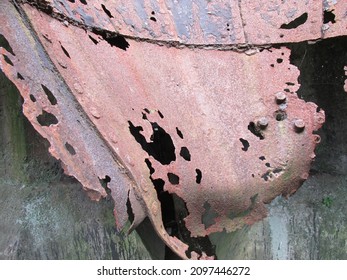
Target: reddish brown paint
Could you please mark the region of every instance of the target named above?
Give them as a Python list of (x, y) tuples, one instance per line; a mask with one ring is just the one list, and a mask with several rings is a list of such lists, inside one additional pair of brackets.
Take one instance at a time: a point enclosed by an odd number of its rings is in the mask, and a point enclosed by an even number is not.
[[(156, 15), (156, 20), (141, 21), (129, 1), (112, 1), (102, 9), (100, 0), (86, 4), (51, 0), (39, 8), (26, 4), (20, 5), (32, 26), (27, 28), (23, 23), (23, 19), (9, 2), (1, 3), (0, 33), (4, 35), (14, 50), (15, 56), (1, 47), (1, 53), (7, 55), (15, 64), (11, 67), (1, 55), (0, 68), (16, 84), (24, 99), (23, 111), (38, 132), (50, 141), (50, 153), (61, 161), (66, 173), (77, 178), (94, 200), (108, 195), (98, 180), (109, 177), (111, 181), (107, 185), (115, 202), (115, 215), (118, 228), (122, 228), (127, 219), (126, 204), (128, 194), (136, 218), (130, 231), (147, 216), (165, 243), (182, 258), (187, 258), (188, 245), (167, 233), (162, 222), (160, 203), (151, 180), (160, 179), (165, 181), (164, 190), (175, 194), (185, 201), (189, 215), (183, 220), (192, 237), (203, 236), (222, 230), (233, 231), (245, 225), (250, 225), (266, 216), (266, 205), (279, 195), (290, 196), (307, 177), (318, 138), (314, 133), (324, 122), (324, 112), (312, 103), (301, 100), (297, 95), (299, 70), (289, 62), (290, 51), (283, 46), (275, 48), (260, 46), (256, 49), (240, 43), (262, 44), (319, 39), (321, 35), (323, 6), (309, 1), (307, 5), (289, 2), (283, 6), (277, 4), (275, 12), (261, 1), (240, 1), (240, 5), (231, 4), (227, 1), (211, 1), (204, 11), (208, 18), (205, 23), (199, 17), (200, 1), (193, 1), (192, 24), (186, 26), (190, 36), (183, 36), (177, 28), (177, 19), (162, 1), (155, 12), (145, 0), (146, 14)], [(174, 158), (164, 163), (142, 147), (130, 132), (130, 126), (141, 127), (142, 141), (152, 145), (155, 132), (165, 130), (175, 148)], [(110, 33), (93, 32), (92, 26), (126, 35), (129, 46), (123, 49), (111, 46), (103, 36), (117, 36)], [(42, 126), (36, 119), (44, 110), (59, 119), (57, 124)], [(307, 20), (294, 29), (279, 28), (304, 13), (308, 13)], [(206, 202), (215, 216), (207, 227), (202, 221)], [(339, 22), (332, 36), (346, 34), (340, 12), (335, 12)], [(40, 84), (47, 86), (57, 100), (57, 105), (51, 105)], [(231, 8), (234, 16), (229, 19), (221, 13), (217, 14), (217, 7)], [(226, 27), (233, 25), (234, 36), (223, 36), (225, 30), (219, 30), (221, 22)], [(91, 25), (82, 21), (81, 10), (94, 19)], [(220, 31), (206, 37), (207, 23)], [(189, 150), (189, 160), (180, 154), (182, 146)], [(54, 11), (48, 15), (40, 10), (51, 5)], [(211, 258), (203, 254), (191, 253), (191, 258)], [(73, 147), (75, 154), (68, 151), (66, 143)], [(36, 97), (36, 103), (30, 99), (30, 93)], [(134, 29), (127, 24), (130, 20), (134, 22)], [(180, 44), (172, 48), (172, 41), (176, 41)], [(17, 71), (23, 76), (24, 80), (17, 78)], [(68, 9), (75, 9), (79, 13), (70, 13)], [(152, 171), (146, 163), (146, 158), (151, 164)], [(345, 7), (340, 2), (336, 9)], [(202, 175), (199, 182), (197, 169)]]

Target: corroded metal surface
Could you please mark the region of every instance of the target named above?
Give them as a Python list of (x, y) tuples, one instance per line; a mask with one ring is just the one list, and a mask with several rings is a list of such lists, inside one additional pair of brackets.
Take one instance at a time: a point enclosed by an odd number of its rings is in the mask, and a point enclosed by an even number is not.
[[(181, 44), (206, 45), (226, 45), (245, 44), (258, 45), (288, 42), (297, 42), (307, 40), (315, 40), (328, 37), (343, 35), (347, 33), (346, 19), (347, 5), (346, 1), (340, 0), (308, 0), (304, 1), (290, 0), (285, 1), (241, 0), (226, 1), (222, 0), (205, 1), (205, 0), (186, 1), (164, 0), (166, 1), (150, 0), (131, 1), (121, 0), (105, 1), (99, 0), (93, 1), (43, 0), (29, 0), (20, 2), (30, 2), (53, 14), (55, 17), (82, 25), (118, 33), (128, 37), (160, 42), (176, 42)], [(333, 12), (334, 20), (327, 22), (326, 15), (322, 10)]]
[[(20, 5), (21, 17), (8, 1), (0, 4), (2, 38), (0, 68), (16, 84), (24, 99), (23, 111), (37, 130), (51, 142), (50, 152), (64, 164), (65, 171), (79, 180), (96, 200), (107, 195), (99, 180), (107, 184), (115, 203), (115, 214), (118, 227), (122, 227), (127, 218), (126, 205), (128, 197), (135, 217), (131, 230), (147, 216), (163, 240), (182, 258), (209, 258), (204, 252), (196, 252), (178, 239), (179, 235), (168, 236), (170, 223), (163, 223), (162, 195), (172, 195), (176, 204), (183, 203), (186, 213), (178, 219), (193, 238), (224, 230), (231, 231), (260, 220), (266, 215), (265, 205), (278, 195), (290, 196), (308, 176), (309, 166), (314, 156), (314, 148), (321, 138), (313, 133), (324, 123), (324, 114), (314, 103), (307, 103), (297, 97), (299, 70), (289, 62), (290, 51), (285, 47), (265, 48), (251, 56), (244, 53), (187, 47), (177, 48), (157, 45), (159, 41), (178, 41), (185, 44), (236, 44), (248, 42), (259, 44), (317, 39), (321, 37), (322, 5), (307, 1), (303, 4), (289, 3), (284, 8), (279, 4), (271, 8), (252, 1), (211, 1), (204, 10), (199, 0), (190, 5), (173, 1), (130, 4), (125, 1), (94, 1), (85, 5), (75, 1), (53, 1), (27, 1), (39, 4), (39, 8), (26, 4)], [(291, 22), (306, 12), (308, 17), (301, 18), (297, 28), (291, 28)], [(235, 35), (222, 36), (224, 24)], [(254, 17), (249, 16), (261, 10), (266, 11)], [(31, 26), (22, 21), (25, 15)], [(266, 31), (266, 25), (270, 25), (274, 28)], [(343, 27), (335, 30), (344, 34)], [(252, 31), (257, 26), (262, 30)], [(150, 17), (147, 21), (141, 15)], [(223, 10), (234, 11), (229, 14)]]

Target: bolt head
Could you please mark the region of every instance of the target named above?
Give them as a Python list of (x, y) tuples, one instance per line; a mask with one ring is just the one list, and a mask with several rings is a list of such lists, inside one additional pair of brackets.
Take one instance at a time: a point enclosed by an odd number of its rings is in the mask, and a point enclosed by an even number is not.
[(275, 95), (276, 99), (276, 102), (279, 104), (281, 104), (285, 102), (286, 100), (286, 94), (283, 92), (277, 92)]
[(302, 119), (298, 119), (294, 121), (294, 127), (297, 133), (298, 132), (302, 132), (304, 130), (305, 126), (305, 124), (303, 120)]
[(265, 129), (268, 125), (268, 119), (265, 117), (260, 118), (257, 122), (257, 126), (262, 129)]

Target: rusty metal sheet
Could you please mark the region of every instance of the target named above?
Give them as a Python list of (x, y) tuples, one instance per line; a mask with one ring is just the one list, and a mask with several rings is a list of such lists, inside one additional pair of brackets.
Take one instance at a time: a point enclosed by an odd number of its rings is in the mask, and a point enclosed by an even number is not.
[[(163, 1), (153, 0), (129, 1), (122, 0), (104, 1), (90, 1), (48, 0), (44, 1), (34, 0), (23, 1), (19, 2), (28, 2), (51, 14), (51, 16), (92, 29), (100, 29), (121, 34), (129, 38), (151, 41), (155, 43), (209, 46), (218, 45), (222, 47), (239, 45), (242, 49), (244, 44), (253, 45), (259, 45), (310, 40), (343, 35), (347, 34), (346, 25), (347, 1), (335, 0), (313, 0), (299, 1), (293, 0), (281, 1), (245, 0), (231, 1), (219, 0), (207, 1), (203, 0), (183, 1), (167, 0)], [(334, 18), (330, 21), (325, 17), (330, 17), (332, 12)]]
[(71, 20), (80, 24), (119, 33), (128, 37), (155, 40), (159, 42), (167, 41), (178, 42), (184, 44), (236, 44), (245, 43), (244, 35), (239, 5), (237, 1), (229, 1), (221, 0), (207, 1), (203, 0), (193, 1), (185, 1), (167, 0), (163, 1), (153, 0), (127, 1), (125, 0), (103, 1), (102, 0), (79, 2), (81, 1), (55, 0), (49, 0), (42, 4), (43, 1), (32, 0), (30, 1), (21, 1), (33, 3), (47, 10), (47, 6), (51, 7), (50, 12), (57, 17), (70, 21)]
[(0, 32), (1, 36), (0, 59), (0, 68), (13, 82), (19, 90), (24, 100), (23, 107), (23, 112), (37, 131), (50, 142), (49, 152), (62, 163), (65, 173), (78, 179), (92, 199), (97, 200), (107, 195), (106, 191), (99, 182), (108, 176), (114, 180), (107, 184), (115, 198), (115, 216), (118, 227), (123, 227), (128, 218), (126, 206), (128, 191), (132, 183), (127, 177), (119, 175), (126, 172), (124, 167), (112, 156), (106, 144), (89, 122), (78, 104), (70, 93), (68, 88), (59, 76), (38, 41), (22, 26), (26, 26), (13, 6), (8, 1), (0, 2)]
[(242, 0), (241, 11), (243, 18), (245, 32), (247, 42), (254, 44), (266, 44), (271, 43), (294, 42), (317, 39), (321, 37), (322, 17), (322, 1), (312, 0), (301, 1), (293, 0), (282, 1)]
[(339, 0), (324, 0), (324, 7), (323, 5), (324, 10), (323, 15), (323, 24), (322, 29), (324, 39), (325, 38), (340, 36), (347, 34), (347, 1)]
[[(0, 67), (19, 89), (24, 99), (24, 112), (37, 130), (50, 141), (52, 154), (63, 162), (68, 173), (76, 177), (84, 186), (106, 196), (97, 178), (107, 181), (115, 202), (115, 215), (125, 219), (124, 209), (128, 195), (135, 215), (134, 227), (147, 215), (161, 238), (182, 258), (209, 258), (206, 253), (193, 251), (184, 237), (177, 235), (169, 235), (168, 224), (163, 223), (161, 195), (172, 195), (176, 204), (183, 203), (186, 212), (178, 220), (187, 230), (191, 238), (203, 237), (213, 232), (225, 230), (231, 231), (258, 221), (266, 215), (265, 205), (278, 195), (288, 196), (295, 192), (303, 180), (307, 178), (315, 147), (321, 138), (313, 133), (324, 123), (324, 112), (312, 103), (301, 100), (296, 94), (299, 70), (289, 62), (290, 51), (284, 47), (263, 49), (251, 56), (233, 51), (163, 46), (118, 35), (110, 38), (103, 30), (93, 30), (55, 18), (27, 4), (21, 5), (35, 33), (28, 32), (29, 26), (24, 29), (22, 19), (10, 4), (1, 3), (9, 12), (2, 14), (0, 31), (14, 51), (15, 55), (3, 46), (0, 51), (13, 61), (11, 66), (2, 56)], [(44, 126), (37, 121), (43, 110), (55, 116), (59, 123)], [(51, 61), (45, 56), (46, 51)]]

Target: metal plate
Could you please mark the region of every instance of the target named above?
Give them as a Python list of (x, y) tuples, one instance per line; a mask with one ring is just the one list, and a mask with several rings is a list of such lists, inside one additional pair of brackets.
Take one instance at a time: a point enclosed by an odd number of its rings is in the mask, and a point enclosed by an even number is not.
[[(290, 51), (284, 47), (255, 50), (254, 54), (205, 48), (160, 46), (157, 42), (138, 40), (147, 37), (134, 32), (135, 39), (105, 32), (113, 18), (101, 7), (100, 16), (94, 16), (97, 9), (92, 6), (60, 1), (51, 1), (54, 5), (53, 12), (47, 8), (48, 15), (42, 11), (46, 4), (41, 1), (40, 10), (27, 4), (21, 5), (32, 27), (24, 25), (21, 18), (11, 5), (3, 3), (0, 31), (14, 51), (14, 56), (3, 46), (0, 51), (12, 60), (12, 67), (2, 55), (0, 67), (19, 89), (25, 101), (23, 111), (39, 132), (50, 141), (52, 154), (63, 162), (67, 173), (76, 177), (88, 190), (92, 190), (96, 199), (107, 194), (98, 179), (104, 179), (115, 201), (115, 215), (120, 229), (126, 219), (126, 202), (129, 196), (135, 217), (134, 227), (147, 215), (163, 240), (182, 258), (209, 258), (205, 253), (191, 252), (189, 246), (167, 232), (168, 225), (163, 223), (160, 198), (161, 193), (172, 195), (185, 206), (186, 214), (179, 219), (192, 238), (205, 236), (213, 232), (225, 230), (231, 231), (258, 221), (266, 215), (265, 205), (278, 195), (290, 196), (307, 177), (315, 146), (321, 140), (314, 133), (324, 123), (324, 114), (314, 103), (307, 103), (297, 97), (299, 70), (289, 62)], [(83, 6), (86, 12), (103, 29), (92, 29), (79, 23), (78, 14), (71, 12), (72, 20), (51, 17), (67, 11), (71, 4), (76, 9)], [(192, 31), (192, 39), (176, 34), (172, 38), (157, 32), (166, 40), (178, 40), (195, 44), (224, 43)], [(38, 119), (43, 110), (58, 120), (45, 126)], [(285, 38), (294, 38), (310, 39), (288, 31)], [(261, 44), (268, 42), (267, 37), (259, 36), (254, 42)], [(225, 1), (211, 1), (211, 7), (222, 5)], [(298, 6), (297, 16), (307, 6)], [(280, 38), (274, 28), (271, 38)], [(253, 6), (248, 11), (256, 11), (257, 7)], [(158, 40), (155, 34), (150, 39)], [(256, 19), (253, 24), (261, 25)], [(253, 5), (243, 1), (243, 5)], [(28, 32), (32, 28), (35, 34)]]

